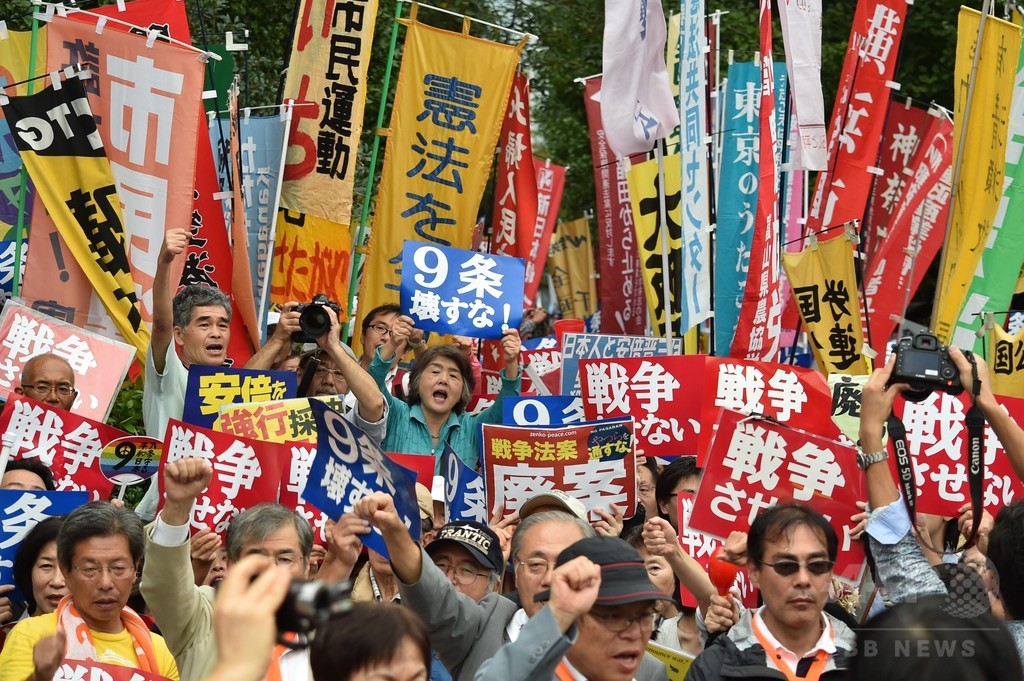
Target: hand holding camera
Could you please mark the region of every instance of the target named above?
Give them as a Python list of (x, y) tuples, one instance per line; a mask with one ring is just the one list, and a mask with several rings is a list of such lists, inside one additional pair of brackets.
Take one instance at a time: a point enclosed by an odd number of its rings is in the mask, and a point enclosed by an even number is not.
[(960, 394), (964, 388), (962, 383), (960, 370), (950, 357), (949, 348), (939, 342), (938, 337), (928, 331), (921, 331), (913, 335), (901, 338), (896, 348), (894, 369), (886, 386), (904, 383), (910, 386), (901, 393), (907, 401), (920, 402), (924, 400), (935, 390), (943, 391), (953, 395)]
[(321, 293), (315, 296), (310, 303), (297, 305), (292, 311), (299, 313), (299, 322), (300, 330), (292, 333), (292, 341), (296, 343), (310, 343), (315, 342), (330, 330), (332, 323), (331, 318), (327, 312), (327, 308), (332, 309), (337, 317), (341, 312), (341, 307), (337, 302), (331, 301), (325, 294)]

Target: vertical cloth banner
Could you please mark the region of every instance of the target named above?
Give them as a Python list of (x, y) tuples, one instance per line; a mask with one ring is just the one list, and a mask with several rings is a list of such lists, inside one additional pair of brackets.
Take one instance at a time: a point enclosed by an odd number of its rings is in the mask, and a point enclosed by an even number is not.
[(530, 251), (530, 241), (537, 223), (537, 181), (531, 143), (529, 105), (529, 85), (526, 76), (519, 71), (514, 76), (500, 135), (494, 195), (495, 199), (490, 250), (493, 254), (517, 257), (526, 259)]
[(558, 293), (559, 304), (565, 317), (580, 319), (587, 319), (596, 311), (598, 302), (593, 274), (593, 251), (590, 239), (589, 221), (585, 218), (563, 222), (557, 227), (554, 239), (550, 248), (550, 257), (554, 258), (551, 269), (553, 282)]
[(596, 213), (599, 254), (598, 265), (600, 285), (601, 317), (601, 332), (618, 335), (634, 335), (643, 333), (646, 325), (644, 284), (634, 229), (629, 187), (624, 162), (617, 160), (609, 146), (601, 114), (600, 99), (602, 79), (598, 77), (585, 80), (584, 101), (590, 135), (596, 197)]
[(680, 295), (680, 330), (684, 332), (703, 322), (711, 313), (710, 211), (709, 162), (710, 139), (707, 117), (708, 106), (707, 59), (708, 44), (705, 29), (704, 0), (684, 0), (681, 7), (682, 14), (680, 43), (681, 59), (680, 94), (680, 153), (682, 197), (682, 207), (680, 211), (681, 253), (680, 273), (682, 280)]
[[(145, 321), (151, 320), (153, 305), (152, 285), (164, 232), (169, 226), (190, 224), (197, 140), (202, 104), (204, 65), (194, 50), (131, 33), (112, 30), (97, 33), (93, 25), (56, 16), (47, 28), (48, 70), (57, 70), (68, 64), (82, 63), (93, 69), (93, 78), (85, 84), (116, 182), (116, 193), (123, 207), (128, 259)], [(75, 252), (76, 260), (81, 261), (83, 254)]]
[(232, 257), (231, 297), (234, 313), (240, 316), (247, 338), (251, 345), (251, 352), (255, 352), (261, 345), (262, 323), (257, 319), (255, 303), (252, 293), (252, 274), (249, 267), (249, 256), (246, 229), (246, 219), (241, 166), (241, 146), (238, 113), (238, 87), (232, 87), (229, 98), (229, 117), (231, 130), (229, 144), (231, 174), (235, 181), (232, 185), (230, 237)]
[(778, 4), (788, 73), (792, 89), (799, 145), (794, 147), (794, 167), (814, 171), (822, 171), (827, 169), (828, 160), (823, 98), (820, 74), (821, 68), (822, 0), (783, 0)]
[[(909, 0), (862, 0), (857, 5), (830, 125), (828, 142), (829, 168), (818, 176), (807, 226), (809, 232), (855, 220), (862, 220), (874, 176), (870, 169), (875, 166), (904, 27)], [(821, 238), (831, 238), (831, 232)]]
[(780, 294), (779, 260), (780, 242), (778, 226), (778, 185), (779, 157), (777, 139), (772, 52), (771, 0), (760, 0), (760, 66), (761, 80), (758, 147), (759, 165), (758, 197), (754, 223), (754, 232), (744, 293), (736, 330), (729, 356), (751, 360), (774, 361), (778, 354), (782, 305)]
[(601, 114), (609, 145), (617, 157), (650, 151), (657, 140), (665, 138), (680, 122), (672, 94), (665, 62), (667, 27), (661, 2), (657, 0), (605, 0), (605, 18), (602, 53)]
[(299, 5), (282, 101), (293, 100), (299, 105), (294, 110), (281, 195), (281, 205), (288, 210), (334, 222), (331, 231), (342, 231), (351, 221), (353, 187), (356, 171), (356, 155), (362, 130), (366, 95), (366, 78), (378, 7), (377, 0), (353, 0), (339, 4), (328, 0), (303, 0)]
[(854, 262), (855, 246), (849, 239), (843, 238), (819, 243), (812, 241), (811, 246), (796, 254), (786, 253), (782, 255), (783, 263), (800, 315), (809, 335), (811, 348), (820, 370), (827, 376), (832, 373), (861, 374), (869, 373), (869, 367), (863, 354), (864, 336), (861, 321), (859, 293)]
[(325, 293), (342, 307), (341, 319), (347, 317), (345, 294), (348, 286), (347, 275), (351, 258), (352, 241), (349, 228), (314, 216), (282, 209), (278, 211), (276, 235), (272, 261), (270, 296), (271, 302), (308, 301), (319, 293)]
[(1024, 398), (1024, 329), (1014, 334), (1009, 333), (996, 324), (990, 332), (991, 349), (989, 363), (993, 393), (1019, 398)]
[(403, 244), (406, 239), (459, 248), (469, 248), (482, 194), (487, 180), (514, 71), (522, 47), (500, 44), (427, 26), (415, 21), (415, 11), (409, 21), (393, 110), (369, 251), (360, 291), (360, 307), (366, 310), (398, 300)]
[(548, 158), (543, 161), (534, 159), (537, 197), (536, 220), (530, 240), (531, 245), (526, 258), (526, 283), (523, 300), (528, 307), (534, 305), (543, 275), (552, 236), (554, 232), (565, 186), (566, 167), (553, 164)]
[(449, 443), (445, 442), (444, 448), (445, 476), (445, 497), (447, 505), (447, 519), (449, 523), (466, 520), (487, 523), (489, 519), (485, 496), (484, 481), (482, 476), (467, 466), (457, 455)]
[(149, 329), (144, 323), (131, 272), (118, 192), (81, 79), (76, 76), (62, 81), (60, 89), (50, 86), (35, 95), (0, 99), (7, 119), (15, 130), (18, 149), (44, 203), (102, 301), (121, 334), (136, 350), (137, 357), (143, 362), (149, 342)]
[[(941, 262), (933, 320), (934, 331), (943, 343), (951, 343), (956, 320), (973, 312), (964, 307), (968, 288), (979, 264), (995, 218), (1003, 190), (1009, 112), (1016, 72), (1006, 54), (1019, 55), (1021, 43), (1021, 27), (988, 16), (985, 21), (982, 45), (976, 46), (981, 15), (976, 11), (962, 7), (959, 15), (957, 50), (955, 66), (956, 97), (954, 104), (954, 168), (961, 168), (954, 179), (953, 201)], [(972, 85), (970, 78), (976, 50), (979, 64)], [(969, 89), (974, 93), (968, 102)], [(961, 148), (964, 155), (957, 156)]]
[(1020, 161), (1024, 148), (1024, 49), (1022, 49), (1016, 74), (1008, 125), (1007, 146), (1002, 196), (974, 276), (969, 283), (962, 312), (956, 322), (951, 343), (962, 348), (974, 348), (975, 352), (983, 353), (985, 340), (976, 335), (986, 311), (994, 313), (996, 325), (1004, 321), (1003, 311), (1009, 308), (1024, 261), (1024, 164)]

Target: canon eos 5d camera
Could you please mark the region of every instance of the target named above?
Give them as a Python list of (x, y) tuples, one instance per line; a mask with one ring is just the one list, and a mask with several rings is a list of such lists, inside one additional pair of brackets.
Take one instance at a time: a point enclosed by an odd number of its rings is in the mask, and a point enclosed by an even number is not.
[(293, 332), (291, 340), (295, 343), (312, 343), (329, 331), (332, 322), (325, 309), (328, 307), (334, 310), (335, 314), (340, 316), (341, 308), (336, 302), (329, 300), (327, 296), (322, 293), (315, 296), (310, 303), (300, 304), (293, 310), (300, 313), (299, 323), (300, 331)]
[(930, 393), (936, 390), (942, 391), (955, 395), (963, 391), (958, 368), (950, 359), (947, 346), (941, 344), (936, 336), (928, 331), (921, 331), (914, 335), (901, 338), (896, 348), (896, 358), (894, 370), (889, 380), (889, 385), (903, 383), (909, 384), (911, 388), (902, 392), (907, 401), (920, 402), (927, 398)]

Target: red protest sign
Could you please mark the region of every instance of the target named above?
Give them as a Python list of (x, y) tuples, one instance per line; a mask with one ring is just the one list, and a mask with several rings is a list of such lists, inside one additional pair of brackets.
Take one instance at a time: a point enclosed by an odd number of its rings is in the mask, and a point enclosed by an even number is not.
[(243, 510), (262, 502), (277, 501), (284, 463), (290, 454), (285, 446), (277, 443), (259, 442), (187, 424), (171, 419), (168, 424), (163, 444), (164, 457), (161, 462), (159, 478), (161, 501), (163, 497), (164, 470), (167, 464), (188, 457), (201, 457), (211, 461), (213, 476), (209, 487), (198, 497), (189, 523), (196, 529), (208, 528), (223, 534), (233, 517)]
[(114, 486), (102, 473), (99, 462), (104, 447), (112, 441), (127, 436), (127, 433), (68, 411), (61, 410), (25, 397), (13, 395), (0, 415), (0, 437), (5, 451), (12, 459), (39, 458), (52, 472), (58, 491), (88, 491), (94, 501), (108, 499)]
[(436, 458), (432, 455), (395, 453), (387, 453), (387, 455), (392, 461), (406, 468), (414, 473), (416, 481), (429, 489), (433, 488), (432, 487), (436, 463)]
[[(967, 437), (965, 415), (971, 400), (965, 392), (958, 396), (936, 391), (919, 404), (898, 400), (895, 409), (905, 423), (908, 449), (914, 463), (917, 492), (917, 511), (948, 517), (958, 517), (958, 509), (970, 501), (965, 441)], [(1024, 486), (1012, 468), (1000, 442), (986, 422), (984, 442), (984, 508), (993, 515), (1006, 505), (1024, 497)], [(1024, 400), (998, 395), (997, 401), (1016, 423), (1024, 423)], [(894, 456), (890, 456), (889, 463), (894, 479), (898, 480)]]
[(645, 456), (670, 457), (698, 454), (701, 429), (702, 380), (705, 357), (700, 355), (579, 360), (580, 383), (585, 417), (589, 420), (626, 416), (632, 416), (636, 425), (637, 446)]
[[(524, 371), (524, 381), (529, 378), (529, 384), (523, 387), (522, 394), (548, 394), (553, 395), (560, 394), (561, 373), (562, 359), (561, 352), (555, 348), (543, 348), (531, 350), (522, 350), (521, 359), (524, 367), (530, 367)], [(537, 386), (534, 376), (543, 383), (543, 391)]]
[(808, 506), (828, 516), (839, 538), (839, 553), (834, 571), (836, 577), (852, 581), (859, 579), (864, 563), (863, 546), (849, 538), (847, 526), (851, 516), (861, 512), (854, 502), (864, 498), (863, 477), (856, 465), (856, 450), (840, 443), (769, 421), (726, 410), (722, 412), (716, 433), (704, 465), (703, 477), (694, 502), (691, 527), (719, 537), (727, 537), (732, 530), (748, 531), (751, 523), (760, 512), (781, 502), (794, 501)]
[[(746, 413), (759, 413), (770, 417), (781, 423), (831, 439), (840, 438), (840, 431), (831, 421), (831, 393), (825, 380), (819, 372), (794, 366), (729, 358), (707, 357), (700, 422), (704, 425), (717, 422), (719, 408)], [(703, 452), (707, 452), (713, 436), (713, 428), (705, 425), (700, 434), (697, 452), (700, 461)]]
[[(707, 570), (711, 559), (717, 548), (725, 545), (722, 539), (701, 532), (690, 527), (690, 519), (692, 515), (694, 498), (693, 494), (682, 492), (677, 495), (679, 525), (680, 524), (678, 540), (684, 551)], [(737, 573), (735, 584), (740, 593), (740, 599), (746, 608), (757, 607), (757, 589), (753, 586), (745, 567)], [(680, 593), (682, 604), (687, 607), (697, 607), (698, 603), (695, 597), (687, 591), (681, 589)]]
[(618, 419), (607, 421), (552, 428), (522, 427), (483, 424), (482, 457), (489, 510), (504, 506), (507, 515), (515, 513), (528, 498), (545, 491), (560, 490), (576, 498), (589, 510), (596, 508), (607, 510), (611, 504), (621, 508), (625, 517), (633, 516), (636, 508), (636, 481), (633, 420)]
[(278, 503), (295, 510), (308, 520), (314, 531), (314, 540), (321, 545), (326, 545), (327, 523), (331, 518), (301, 497), (301, 493), (306, 484), (311, 466), (317, 450), (315, 443), (303, 442), (285, 442), (280, 445), (282, 460), (285, 464), (284, 475), (281, 484)]

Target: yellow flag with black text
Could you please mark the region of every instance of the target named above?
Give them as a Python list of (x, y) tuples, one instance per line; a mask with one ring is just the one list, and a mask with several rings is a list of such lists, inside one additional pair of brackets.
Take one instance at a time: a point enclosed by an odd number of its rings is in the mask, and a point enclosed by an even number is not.
[(992, 382), (992, 389), (995, 394), (1020, 398), (1024, 398), (1024, 329), (1015, 334), (1010, 334), (998, 325), (991, 329), (990, 337), (991, 349), (989, 363), (990, 374)]
[(11, 127), (17, 148), (48, 212), (123, 337), (136, 348), (136, 354), (142, 363), (149, 343), (149, 329), (143, 322), (127, 255), (121, 208), (109, 163), (81, 81), (75, 76), (56, 83), (33, 95), (0, 97), (4, 113)]

